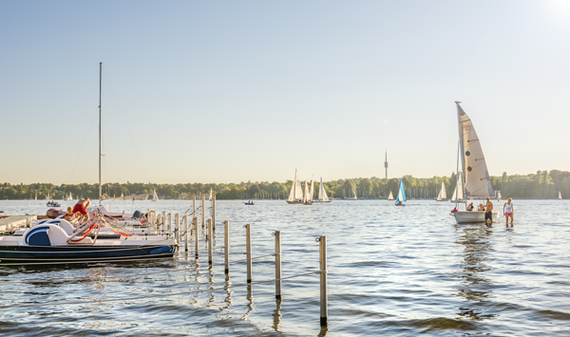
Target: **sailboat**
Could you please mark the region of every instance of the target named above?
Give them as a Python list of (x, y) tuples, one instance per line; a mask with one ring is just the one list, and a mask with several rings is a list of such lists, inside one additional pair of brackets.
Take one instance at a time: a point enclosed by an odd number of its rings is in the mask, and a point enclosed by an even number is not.
[(304, 197), (303, 192), (299, 178), (298, 173), (296, 168), (295, 172), (295, 176), (289, 196), (287, 200), (287, 203), (292, 204), (303, 204), (304, 202)]
[(500, 202), (502, 197), (501, 192), (499, 191), (497, 191), (497, 201)]
[(312, 176), (310, 187), (309, 196), (307, 199), (311, 201), (312, 202), (313, 202), (314, 194), (314, 180)]
[(157, 194), (155, 189), (154, 188), (153, 197), (152, 201), (154, 202), (158, 202), (159, 200), (159, 198)]
[(560, 192), (559, 190), (558, 200), (562, 200), (561, 190)]
[(208, 199), (210, 201), (214, 200), (213, 199), (213, 191), (211, 187)]
[(441, 189), (436, 199), (436, 201), (446, 201), (447, 199), (447, 195), (444, 183), (443, 181), (442, 184)]
[[(468, 198), (478, 198), (483, 199), (488, 198), (492, 198), (494, 195), (485, 159), (479, 139), (470, 119), (460, 106), (458, 100), (456, 103), (458, 116), (459, 138), (459, 157), (458, 159), (461, 163), (462, 172), (464, 172), (462, 179), (464, 193), (462, 194)], [(458, 223), (464, 223), (485, 222), (485, 211), (459, 211), (456, 204), (456, 208), (452, 213)], [(494, 220), (498, 217), (498, 212), (495, 211), (491, 213)]]
[(305, 182), (305, 190), (304, 195), (303, 202), (305, 205), (309, 205), (312, 204), (312, 200), (310, 198), (309, 186), (306, 180)]
[(401, 179), (400, 181), (399, 190), (397, 198), (395, 202), (395, 205), (398, 206), (404, 206), (403, 202), (407, 201), (404, 189), (403, 181)]
[(320, 179), (320, 186), (318, 195), (318, 199), (313, 202), (324, 203), (330, 203), (331, 201), (328, 197), (322, 181), (322, 176)]
[(460, 178), (461, 174), (460, 170), (457, 175), (456, 187), (453, 194), (451, 200), (450, 198), (450, 202), (455, 203), (465, 203), (465, 200), (463, 194), (463, 187), (462, 178)]
[(394, 200), (394, 197), (391, 190), (387, 199), (388, 200)]

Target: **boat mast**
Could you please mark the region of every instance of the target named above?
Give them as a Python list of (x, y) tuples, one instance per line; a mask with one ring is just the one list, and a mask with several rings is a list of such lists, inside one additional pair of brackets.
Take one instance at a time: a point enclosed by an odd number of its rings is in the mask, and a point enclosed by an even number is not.
[(102, 149), (102, 110), (101, 106), (102, 88), (102, 62), (100, 62), (100, 72), (99, 95), (99, 206), (101, 206), (102, 186), (102, 176), (101, 171), (102, 153), (101, 155)]
[(459, 104), (460, 103), (462, 102), (459, 101), (455, 101), (457, 108), (458, 121), (459, 143), (459, 148), (458, 161), (461, 155), (462, 177), (461, 176), (462, 186), (463, 198), (465, 201), (465, 205), (467, 208), (467, 195), (465, 189), (466, 184), (465, 177), (465, 159), (463, 155), (464, 153), (464, 145), (463, 134), (460, 116), (460, 112), (461, 108)]

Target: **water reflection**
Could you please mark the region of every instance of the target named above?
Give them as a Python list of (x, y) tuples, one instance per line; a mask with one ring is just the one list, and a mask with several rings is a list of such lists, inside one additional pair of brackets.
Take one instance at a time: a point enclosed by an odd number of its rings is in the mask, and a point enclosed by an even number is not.
[(247, 287), (247, 295), (246, 299), (248, 300), (248, 306), (247, 304), (248, 309), (246, 313), (241, 318), (245, 320), (253, 310), (254, 310), (255, 306), (253, 302), (253, 297), (252, 286), (250, 283)]
[(281, 320), (281, 318), (282, 316), (280, 312), (281, 308), (281, 301), (282, 300), (278, 299), (276, 301), (276, 308), (273, 314), (274, 319), (273, 322), (273, 329), (277, 332), (281, 332), (279, 331), (279, 327)]
[[(492, 269), (485, 263), (491, 259), (491, 254), (493, 251), (493, 246), (489, 238), (493, 231), (492, 225), (478, 224), (470, 224), (457, 227), (460, 237), (456, 242), (464, 247), (463, 262), (461, 265), (461, 270), (457, 273), (458, 277), (463, 280), (458, 287), (457, 291), (454, 295), (461, 297), (470, 302), (485, 302), (491, 295), (491, 280), (485, 276), (485, 273)], [(490, 315), (482, 315), (475, 309), (468, 307), (460, 307), (458, 315), (467, 318), (477, 320), (488, 318)]]

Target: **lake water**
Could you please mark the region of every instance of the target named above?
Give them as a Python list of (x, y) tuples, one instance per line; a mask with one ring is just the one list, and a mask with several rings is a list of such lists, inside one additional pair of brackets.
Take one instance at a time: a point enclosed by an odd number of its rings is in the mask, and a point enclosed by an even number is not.
[[(449, 202), (409, 201), (405, 207), (395, 207), (392, 202), (377, 200), (358, 200), (308, 206), (287, 204), (283, 201), (257, 201), (255, 206), (245, 206), (243, 201), (217, 201), (216, 247), (223, 246), (223, 220), (230, 221), (231, 260), (243, 260), (245, 248), (245, 223), (252, 224), (253, 257), (274, 253), (273, 231), (281, 230), (283, 278), (318, 271), (319, 245), (314, 238), (327, 235), (329, 320), (328, 329), (320, 329), (319, 275), (312, 274), (283, 281), (283, 301), (276, 303), (274, 282), (256, 284), (247, 289), (245, 262), (231, 264), (229, 280), (224, 273), (222, 249), (215, 249), (214, 266), (209, 269), (207, 253), (202, 252), (197, 266), (193, 253), (182, 252), (173, 260), (157, 262), (58, 267), (0, 267), (2, 302), (0, 306), (0, 334), (14, 336), (44, 335), (55, 336), (119, 335), (124, 336), (372, 336), (414, 336), (421, 333), (432, 336), (569, 336), (570, 330), (570, 202), (566, 200), (515, 200), (515, 228), (505, 228), (504, 217), (490, 227), (483, 224), (456, 224), (449, 212), (454, 206)], [(113, 210), (155, 210), (184, 214), (192, 205), (187, 201), (137, 202), (113, 203)], [(0, 201), (0, 209), (7, 214), (46, 214), (45, 201)], [(253, 261), (253, 282), (273, 279), (275, 275), (273, 255)], [(52, 302), (81, 302), (67, 305), (22, 306)], [(503, 202), (494, 206), (502, 209)]]

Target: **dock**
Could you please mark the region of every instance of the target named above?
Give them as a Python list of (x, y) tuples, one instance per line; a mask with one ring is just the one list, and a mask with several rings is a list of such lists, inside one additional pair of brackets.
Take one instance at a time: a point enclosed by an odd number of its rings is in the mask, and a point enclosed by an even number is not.
[(33, 222), (37, 221), (38, 216), (34, 215), (12, 215), (10, 216), (0, 216), (0, 233), (11, 230), (15, 228), (24, 227), (31, 227)]

